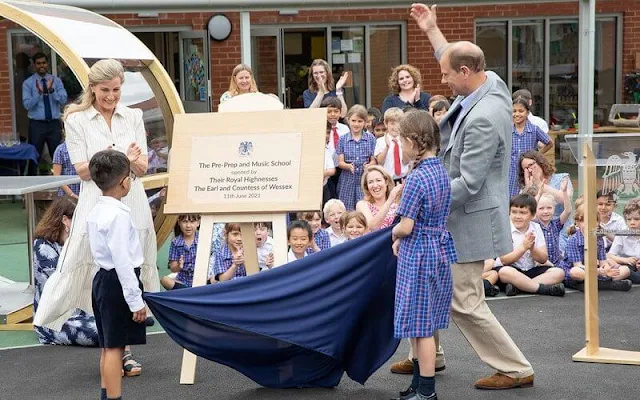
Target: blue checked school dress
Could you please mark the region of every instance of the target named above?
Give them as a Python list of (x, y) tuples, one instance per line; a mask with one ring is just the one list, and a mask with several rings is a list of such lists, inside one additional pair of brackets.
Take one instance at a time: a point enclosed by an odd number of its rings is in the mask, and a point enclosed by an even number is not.
[(197, 231), (193, 243), (189, 247), (185, 242), (184, 237), (180, 235), (172, 240), (169, 251), (169, 262), (174, 261), (179, 261), (182, 256), (184, 261), (182, 270), (177, 273), (176, 280), (184, 284), (188, 287), (192, 287), (193, 283), (195, 265), (199, 234)]
[(415, 224), (410, 235), (402, 239), (398, 256), (394, 325), (394, 337), (399, 338), (432, 337), (435, 330), (448, 328), (453, 289), (453, 283), (450, 266), (457, 261), (453, 239), (446, 229), (446, 222), (450, 211), (451, 189), (448, 175), (439, 158), (435, 157), (420, 161), (407, 178), (405, 184), (397, 214), (414, 220)]
[(374, 153), (376, 142), (376, 138), (371, 133), (363, 132), (361, 138), (356, 141), (351, 132), (342, 136), (339, 140), (338, 148), (336, 152), (339, 155), (344, 155), (344, 159), (345, 163), (354, 164), (355, 168), (355, 174), (347, 170), (342, 170), (339, 178), (337, 191), (339, 199), (344, 203), (346, 210), (350, 211), (355, 209), (356, 203), (364, 197), (361, 188), (361, 179), (364, 169), (364, 164), (369, 162)]
[(518, 194), (520, 190), (520, 185), (518, 175), (519, 167), (519, 158), (521, 154), (531, 150), (537, 150), (538, 142), (548, 144), (551, 140), (550, 136), (542, 131), (540, 128), (532, 124), (527, 119), (522, 133), (519, 133), (514, 124), (512, 130), (512, 143), (510, 164), (509, 177), (509, 196), (510, 198)]
[[(564, 258), (561, 263), (561, 266), (565, 273), (565, 283), (571, 282), (570, 271), (573, 266), (573, 264), (578, 262), (584, 264), (584, 236), (581, 230), (577, 230), (572, 236), (570, 236), (567, 242), (566, 250)], [(597, 260), (600, 261), (606, 260), (606, 252), (603, 238), (599, 236), (596, 239)], [(610, 278), (598, 275), (598, 280), (610, 280)]]

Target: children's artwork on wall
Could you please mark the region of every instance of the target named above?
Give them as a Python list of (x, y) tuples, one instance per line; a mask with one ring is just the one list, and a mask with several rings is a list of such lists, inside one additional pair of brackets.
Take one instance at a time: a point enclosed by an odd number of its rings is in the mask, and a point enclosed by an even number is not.
[(205, 88), (205, 62), (202, 55), (197, 46), (193, 45), (188, 55), (185, 59), (185, 73), (189, 90), (197, 94), (196, 98), (201, 98), (200, 92), (201, 88)]

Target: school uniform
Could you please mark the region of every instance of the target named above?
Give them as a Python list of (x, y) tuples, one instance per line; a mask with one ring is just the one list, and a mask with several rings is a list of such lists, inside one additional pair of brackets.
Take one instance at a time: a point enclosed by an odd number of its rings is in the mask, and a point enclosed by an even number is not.
[[(609, 253), (619, 257), (635, 257), (640, 259), (640, 238), (633, 236), (615, 236), (610, 249)], [(635, 284), (640, 284), (640, 273), (636, 265), (628, 265), (631, 273), (628, 279), (632, 281)]]
[(543, 132), (548, 134), (549, 130), (549, 127), (546, 121), (542, 118), (537, 116), (530, 112), (528, 115), (528, 121), (542, 130)]
[[(214, 275), (216, 280), (219, 280), (219, 275), (224, 273), (232, 266), (233, 262), (233, 255), (228, 246), (224, 245), (216, 255), (214, 263)], [(246, 270), (244, 265), (240, 265), (236, 270), (234, 276), (231, 280), (247, 276)]]
[[(330, 144), (326, 144), (325, 148), (324, 159), (324, 171), (335, 169), (337, 165), (336, 160), (335, 150), (331, 148)], [(330, 177), (324, 177), (323, 184), (323, 197), (322, 204), (324, 204), (329, 200), (336, 197), (335, 185), (329, 181)]]
[(328, 145), (333, 151), (333, 155), (334, 163), (336, 166), (336, 173), (329, 178), (329, 183), (331, 191), (331, 198), (337, 198), (337, 189), (340, 175), (342, 170), (339, 168), (337, 168), (338, 162), (338, 158), (337, 151), (339, 143), (340, 138), (350, 132), (350, 130), (348, 126), (339, 122), (337, 122), (336, 126), (332, 128), (330, 135), (330, 139)]
[[(289, 263), (298, 260), (298, 259), (292, 250), (289, 250), (287, 256), (287, 262)], [(303, 253), (303, 257), (302, 258), (306, 257), (308, 255), (307, 253)]]
[[(66, 142), (62, 142), (56, 149), (53, 155), (52, 163), (54, 164), (61, 165), (61, 175), (66, 176), (73, 176), (77, 175), (75, 168), (71, 162), (67, 148)], [(80, 189), (80, 183), (75, 183), (67, 185), (75, 195), (79, 195)], [(58, 197), (61, 197), (67, 194), (60, 187), (57, 193)]]
[(339, 244), (343, 243), (347, 240), (345, 236), (343, 235), (337, 235), (334, 231), (331, 225), (329, 227), (325, 229), (329, 237), (330, 242), (330, 246), (333, 247)]
[[(534, 234), (535, 240), (535, 248), (539, 249), (546, 246), (545, 238), (540, 225), (532, 221), (527, 229), (524, 233), (519, 230), (510, 222), (512, 240), (514, 248), (521, 246), (527, 234), (531, 232)], [(536, 266), (536, 263), (531, 254), (531, 250), (527, 250), (519, 259), (510, 265), (511, 266), (528, 277), (533, 278), (542, 274), (547, 271), (550, 267), (546, 266)], [(498, 257), (496, 260), (495, 269), (498, 270), (504, 265)]]
[(520, 190), (518, 176), (520, 155), (531, 150), (538, 150), (538, 141), (547, 144), (551, 141), (550, 136), (539, 128), (527, 120), (522, 133), (518, 132), (514, 123), (512, 130), (512, 141), (510, 165), (509, 176), (509, 196), (510, 198), (518, 194)]
[[(620, 230), (626, 230), (627, 228), (626, 222), (622, 216), (615, 212), (612, 212), (610, 219), (607, 223), (600, 223), (600, 227), (605, 230), (613, 230), (611, 231)], [(604, 244), (605, 250), (609, 251), (613, 243), (607, 239), (609, 238), (603, 237)]]
[(123, 348), (127, 345), (146, 344), (146, 327), (144, 323), (133, 322), (132, 313), (140, 310), (145, 307), (142, 297), (143, 287), (140, 281), (140, 267), (144, 261), (142, 248), (139, 239), (138, 231), (133, 224), (130, 213), (131, 209), (122, 202), (111, 197), (101, 196), (87, 217), (87, 232), (94, 263), (99, 269), (93, 280), (92, 289), (92, 304), (98, 330), (100, 348)]
[(182, 256), (183, 258), (183, 268), (177, 274), (175, 279), (184, 285), (177, 285), (178, 287), (174, 286), (174, 289), (186, 287), (192, 287), (193, 281), (197, 249), (199, 233), (196, 231), (194, 239), (190, 246), (187, 245), (182, 234), (172, 240), (170, 247), (168, 260), (178, 262)]
[[(399, 137), (394, 138), (389, 135), (389, 138), (391, 142), (389, 147), (386, 151), (387, 153), (382, 167), (391, 175), (395, 183), (407, 175), (409, 171), (409, 164), (404, 164), (402, 161), (402, 145)], [(376, 140), (376, 145), (374, 153), (376, 157), (384, 151), (386, 147), (386, 141), (384, 136)]]
[[(328, 234), (325, 230), (321, 229), (319, 229), (314, 235), (314, 241), (320, 250), (324, 250), (330, 248), (331, 246), (330, 239)], [(306, 252), (308, 255), (313, 254), (315, 253), (313, 249), (309, 248)]]
[(273, 252), (273, 239), (268, 235), (265, 241), (260, 247), (257, 247), (257, 252), (258, 264), (261, 271), (270, 269), (266, 265), (266, 261), (269, 255), (269, 254)]
[(560, 235), (564, 225), (561, 223), (559, 218), (552, 218), (548, 225), (545, 225), (539, 221), (535, 220), (539, 225), (543, 233), (548, 254), (548, 260), (555, 266), (559, 266), (562, 256), (560, 248)]
[(433, 157), (419, 162), (412, 173), (407, 177), (402, 198), (397, 214), (415, 221), (412, 232), (402, 240), (399, 248), (395, 302), (394, 337), (401, 338), (430, 337), (438, 330), (448, 328), (453, 290), (453, 283), (450, 265), (457, 262), (453, 239), (446, 227), (451, 201), (451, 188), (448, 175), (440, 159)]
[(372, 134), (363, 132), (359, 140), (355, 140), (351, 132), (340, 138), (337, 154), (344, 156), (344, 163), (353, 164), (355, 168), (355, 172), (344, 170), (341, 172), (338, 184), (338, 196), (345, 206), (347, 210), (354, 210), (357, 202), (363, 198), (361, 186), (361, 178), (364, 171), (364, 164), (369, 163), (375, 149), (376, 139)]
[[(579, 229), (573, 235), (569, 237), (565, 250), (565, 255), (563, 260), (561, 263), (561, 267), (565, 273), (565, 284), (570, 284), (572, 280), (570, 276), (570, 270), (574, 267), (574, 263), (582, 263), (584, 266), (584, 235)], [(606, 259), (606, 253), (603, 238), (598, 236), (596, 239), (597, 260), (602, 261)], [(598, 275), (598, 280), (611, 280), (609, 278)]]

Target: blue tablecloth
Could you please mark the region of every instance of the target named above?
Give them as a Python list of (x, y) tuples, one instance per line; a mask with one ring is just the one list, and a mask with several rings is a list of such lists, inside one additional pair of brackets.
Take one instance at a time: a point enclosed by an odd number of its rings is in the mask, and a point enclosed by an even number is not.
[(39, 155), (34, 146), (30, 144), (26, 143), (19, 143), (21, 144), (14, 145), (10, 147), (6, 147), (0, 146), (0, 159), (11, 160), (31, 160), (38, 163), (39, 159)]

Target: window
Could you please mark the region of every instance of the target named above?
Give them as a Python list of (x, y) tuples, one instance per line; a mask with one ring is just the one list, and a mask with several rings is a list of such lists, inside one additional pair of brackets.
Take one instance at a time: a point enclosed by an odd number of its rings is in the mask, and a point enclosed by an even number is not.
[(384, 99), (389, 93), (388, 81), (391, 74), (392, 69), (398, 65), (402, 64), (401, 43), (401, 26), (397, 25), (391, 25), (389, 26), (371, 26), (369, 30), (370, 66), (370, 74), (369, 78), (371, 94), (371, 106), (380, 108)]
[(361, 26), (359, 27), (332, 28), (331, 35), (332, 61), (332, 71), (335, 82), (337, 82), (344, 71), (349, 71), (352, 75), (347, 81), (344, 88), (344, 92), (345, 102), (350, 106), (356, 104), (366, 104), (366, 81), (364, 32), (365, 28)]
[[(531, 91), (534, 98), (533, 113), (540, 116), (546, 116), (549, 122), (566, 128), (570, 127), (576, 122), (578, 107), (578, 85), (579, 39), (578, 20), (574, 18), (561, 20), (549, 18), (536, 20), (480, 21), (476, 23), (476, 43), (484, 50), (487, 63), (487, 68), (497, 73), (510, 87), (512, 91), (525, 88)], [(607, 123), (609, 111), (612, 105), (617, 102), (619, 85), (617, 81), (618, 57), (617, 17), (597, 17), (596, 22), (595, 49), (595, 94), (594, 123)], [(545, 49), (548, 45), (548, 60), (545, 60)], [(545, 37), (545, 28), (548, 28), (548, 37)], [(545, 78), (548, 78), (548, 87), (545, 87)], [(510, 53), (512, 62), (507, 62)]]

